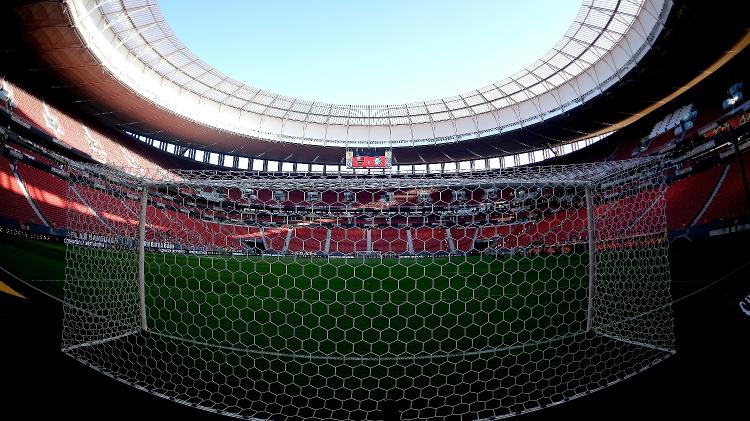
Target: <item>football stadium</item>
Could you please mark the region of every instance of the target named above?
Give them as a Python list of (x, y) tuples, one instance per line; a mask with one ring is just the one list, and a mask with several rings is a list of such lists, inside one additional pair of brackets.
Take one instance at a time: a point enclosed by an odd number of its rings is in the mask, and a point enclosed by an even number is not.
[[(355, 105), (278, 93), (234, 77), (199, 56), (172, 26), (164, 0), (12, 0), (3, 2), (0, 35), (0, 359), (4, 418), (132, 419), (136, 417), (191, 419), (305, 420), (402, 420), (591, 419), (710, 416), (721, 419), (743, 413), (750, 390), (750, 107), (750, 20), (737, 1), (697, 2), (674, 0), (574, 0), (574, 17), (532, 62), (511, 62), (514, 70), (479, 88), (425, 100)], [(298, 21), (274, 15), (269, 24), (282, 28)], [(424, 62), (416, 70), (429, 75), (441, 62)], [(219, 17), (232, 13), (212, 1)], [(195, 25), (187, 33), (209, 34)]]

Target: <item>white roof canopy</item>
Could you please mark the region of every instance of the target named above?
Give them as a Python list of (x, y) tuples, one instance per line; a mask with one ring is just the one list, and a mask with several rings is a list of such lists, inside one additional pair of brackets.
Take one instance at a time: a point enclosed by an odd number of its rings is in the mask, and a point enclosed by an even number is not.
[(385, 105), (349, 105), (325, 103), (279, 95), (232, 79), (195, 56), (175, 35), (163, 16), (156, 0), (68, 0), (73, 20), (79, 33), (97, 59), (122, 83), (146, 99), (192, 121), (251, 138), (330, 146), (365, 147), (397, 147), (453, 142), (498, 134), (533, 124), (566, 111), (601, 93), (637, 64), (661, 30), (671, 7), (672, 0), (585, 0), (566, 34), (540, 59), (512, 76), (476, 90), (445, 98), (405, 104)]

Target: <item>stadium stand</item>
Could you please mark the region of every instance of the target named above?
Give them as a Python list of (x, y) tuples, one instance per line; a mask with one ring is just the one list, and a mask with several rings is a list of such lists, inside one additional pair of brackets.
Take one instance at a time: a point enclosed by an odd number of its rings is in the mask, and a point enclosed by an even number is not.
[(89, 128), (66, 113), (60, 111), (32, 95), (23, 89), (10, 83), (5, 82), (13, 91), (17, 104), (14, 113), (27, 120), (37, 128), (47, 134), (90, 156), (100, 162), (127, 168), (134, 168), (155, 171), (164, 171), (164, 169), (154, 162), (141, 154), (135, 153), (124, 147), (114, 139), (93, 128)]
[(648, 232), (649, 225), (659, 220), (660, 215), (654, 211), (654, 203), (665, 192), (647, 190), (624, 196), (596, 205), (595, 212), (598, 221), (603, 221), (601, 226), (597, 224), (597, 235), (600, 240), (607, 240), (613, 238), (618, 238), (624, 235), (635, 236)]
[[(728, 173), (716, 194), (708, 205), (705, 211), (700, 217), (700, 222), (705, 223), (717, 220), (722, 221), (727, 220), (731, 221), (748, 215), (749, 211), (745, 199), (744, 187), (742, 182), (740, 168), (737, 162), (732, 162)], [(750, 154), (744, 153), (745, 174), (750, 174)]]
[(265, 245), (266, 249), (277, 252), (283, 252), (287, 251), (287, 247), (286, 240), (289, 230), (286, 228), (268, 227), (263, 230), (263, 235), (265, 239), (266, 243)]
[(262, 242), (262, 238), (261, 231), (259, 227), (220, 224), (220, 227), (224, 233), (228, 236), (234, 237), (241, 241)]
[(643, 150), (637, 155), (642, 156), (646, 156), (652, 154), (656, 152), (662, 147), (671, 142), (676, 138), (675, 134), (671, 130), (661, 134), (650, 140)]
[(667, 208), (667, 223), (669, 229), (680, 229), (689, 227), (716, 187), (725, 166), (721, 165), (717, 165), (707, 170), (681, 179), (671, 184), (666, 194)]
[(406, 253), (409, 249), (407, 232), (405, 229), (389, 228), (374, 228), (371, 230), (372, 246), (372, 251), (383, 253), (398, 253), (396, 254)]
[(15, 219), (19, 224), (23, 225), (29, 223), (41, 225), (43, 223), (36, 214), (27, 199), (13, 171), (10, 163), (5, 158), (0, 158), (0, 199), (2, 202), (3, 216)]
[(108, 235), (112, 233), (113, 229), (112, 225), (93, 209), (86, 201), (84, 194), (88, 192), (80, 193), (85, 189), (72, 187), (69, 191), (70, 194), (67, 197), (67, 222), (65, 226), (66, 231), (72, 227), (76, 228), (85, 227), (92, 233), (100, 235)]
[(456, 251), (466, 253), (474, 250), (474, 240), (477, 233), (477, 229), (472, 227), (451, 227), (449, 230), (451, 237), (453, 240)]
[[(106, 235), (112, 232), (122, 232), (133, 233), (137, 229), (138, 223), (138, 202), (132, 197), (116, 197), (112, 195), (106, 190), (106, 186), (78, 186), (74, 192), (85, 205), (91, 209), (96, 209), (96, 214), (100, 220), (94, 226), (102, 230), (101, 234)], [(76, 221), (76, 223), (83, 223), (92, 222), (88, 217), (86, 221)], [(154, 220), (154, 225), (160, 225), (159, 221)], [(93, 228), (86, 226), (87, 231)]]
[[(525, 223), (517, 223), (508, 225), (498, 225), (482, 226), (478, 231), (476, 240), (488, 243), (488, 248), (497, 249), (504, 249), (513, 247), (520, 244), (519, 238), (524, 232), (527, 227)], [(523, 243), (526, 246), (531, 245), (527, 235)]]
[(531, 244), (541, 244), (554, 246), (574, 243), (579, 242), (586, 237), (588, 230), (587, 213), (585, 208), (560, 211), (546, 217), (532, 226), (529, 230)]
[(331, 228), (330, 247), (329, 253), (355, 254), (363, 252), (367, 252), (367, 230), (360, 228), (355, 227), (351, 228)]
[[(427, 254), (474, 251), (479, 241), (494, 249), (568, 244), (583, 240), (586, 226), (585, 215), (573, 215), (568, 211), (547, 215), (535, 221), (492, 219), (493, 226), (450, 228), (443, 227), (444, 220), (436, 216), (376, 216), (369, 220), (375, 227), (369, 230), (357, 225), (357, 217), (340, 218), (352, 227), (306, 226), (291, 222), (282, 210), (302, 207), (362, 209), (397, 209), (401, 207), (442, 206), (453, 207), (474, 205), (485, 193), (481, 190), (455, 191), (451, 189), (405, 190), (358, 192), (352, 201), (344, 198), (344, 192), (324, 192), (316, 199), (301, 190), (293, 190), (280, 200), (269, 189), (261, 189), (251, 195), (236, 189), (230, 189), (225, 197), (235, 203), (256, 205), (260, 208), (274, 209), (273, 215), (255, 214), (254, 224), (279, 225), (264, 227), (243, 225), (242, 216), (219, 209), (196, 210), (198, 192), (188, 192), (176, 201), (163, 200), (162, 206), (172, 209), (151, 221), (160, 237), (187, 245), (200, 243), (240, 251), (249, 247), (243, 240), (256, 241), (269, 251), (280, 253), (324, 253), (353, 254), (362, 252)], [(7, 145), (41, 166), (20, 161), (14, 165), (3, 159), (2, 178), (2, 195), (5, 205), (0, 215), (9, 220), (41, 226), (45, 223), (34, 211), (33, 204), (53, 228), (66, 228), (67, 222), (66, 209), (70, 209), (73, 216), (103, 234), (123, 225), (135, 230), (138, 206), (134, 192), (125, 193), (129, 198), (110, 196), (93, 186), (68, 193), (65, 179), (40, 168), (46, 166), (56, 168), (58, 163), (55, 158), (21, 145)], [(733, 221), (746, 215), (739, 169), (734, 161), (727, 164), (717, 164), (705, 171), (691, 172), (673, 182), (666, 194), (669, 230), (678, 230), (715, 221)], [(124, 147), (99, 129), (88, 127), (16, 86), (5, 82), (13, 90), (17, 107), (15, 112), (46, 133), (89, 155), (98, 162), (164, 172), (150, 157)], [(687, 105), (665, 116), (643, 137), (632, 136), (613, 146), (608, 154), (615, 159), (626, 159), (660, 152), (665, 145), (692, 142), (725, 133), (728, 126), (737, 131), (746, 121), (744, 113), (718, 125), (714, 121), (722, 115), (718, 107), (700, 102), (697, 106)], [(189, 226), (197, 238), (177, 238), (180, 226)], [(695, 125), (677, 135), (675, 130), (688, 118), (694, 119)], [(647, 208), (630, 210), (649, 217)], [(87, 201), (96, 201), (98, 213), (93, 211)], [(722, 170), (728, 166), (729, 170), (720, 186)], [(609, 212), (606, 204), (598, 208), (598, 212)], [(645, 203), (637, 194), (632, 203)], [(504, 194), (498, 195), (506, 200), (515, 199)], [(619, 201), (614, 207), (625, 208)], [(414, 228), (395, 228), (400, 225)], [(711, 111), (698, 113), (698, 109)], [(28, 192), (30, 202), (23, 193)]]
[(288, 245), (288, 251), (294, 253), (302, 252), (315, 253), (320, 253), (326, 251), (327, 228), (318, 227), (308, 227), (300, 226), (292, 229), (292, 235), (290, 238)]
[(692, 103), (681, 107), (666, 116), (654, 125), (648, 137), (652, 139), (655, 138), (663, 133), (666, 133), (679, 126), (681, 122), (690, 118), (694, 111), (694, 107)]
[(412, 229), (412, 240), (414, 253), (428, 253), (432, 254), (440, 252), (448, 252), (449, 248), (445, 228), (439, 227), (421, 227)]
[(17, 165), (18, 174), (25, 185), (27, 190), (37, 207), (42, 213), (47, 221), (51, 224), (53, 228), (65, 227), (67, 223), (66, 211), (68, 201), (66, 193), (68, 189), (66, 181), (49, 173), (22, 163)]

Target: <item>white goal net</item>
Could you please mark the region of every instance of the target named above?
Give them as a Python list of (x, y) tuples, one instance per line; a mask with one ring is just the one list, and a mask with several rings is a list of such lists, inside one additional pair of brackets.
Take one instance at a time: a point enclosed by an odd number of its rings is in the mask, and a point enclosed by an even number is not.
[(63, 352), (103, 373), (148, 392), (209, 411), (249, 419), (494, 419), (538, 409), (593, 392), (641, 371), (672, 355), (674, 347), (667, 254), (663, 167), (657, 159), (641, 159), (621, 162), (507, 169), (502, 171), (417, 176), (262, 174), (217, 171), (127, 172), (104, 167), (73, 164), (69, 167), (68, 224)]

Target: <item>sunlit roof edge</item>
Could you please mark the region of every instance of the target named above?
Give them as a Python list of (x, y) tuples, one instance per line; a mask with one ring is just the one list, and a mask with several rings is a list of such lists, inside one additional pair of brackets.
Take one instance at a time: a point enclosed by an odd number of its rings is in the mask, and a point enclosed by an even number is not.
[[(459, 95), (442, 99), (396, 105), (345, 105), (308, 101), (274, 94), (233, 80), (195, 57), (177, 38), (164, 20), (155, 0), (66, 0), (77, 30), (92, 53), (115, 78), (149, 101), (197, 123), (243, 136), (267, 140), (341, 147), (398, 147), (448, 143), (494, 135), (534, 124), (571, 109), (603, 92), (637, 64), (663, 27), (672, 4), (672, 0), (585, 0), (573, 24), (553, 49), (526, 69), (498, 83)], [(594, 27), (600, 28), (596, 35), (590, 30)], [(598, 27), (589, 21), (601, 22)]]

